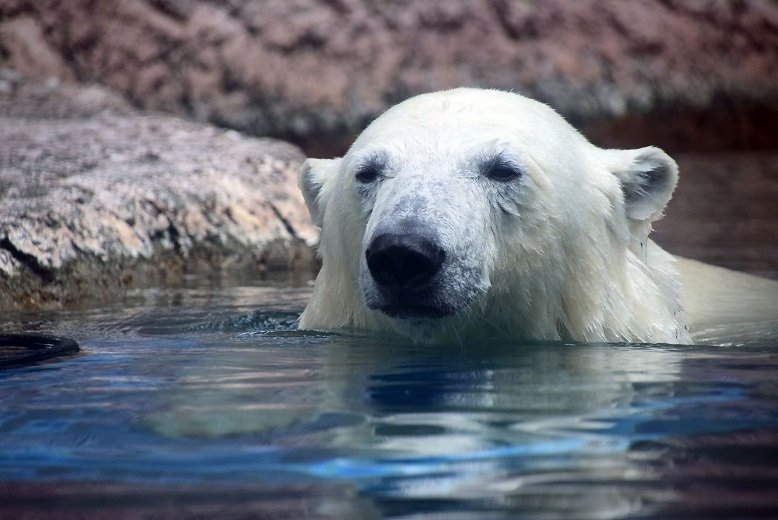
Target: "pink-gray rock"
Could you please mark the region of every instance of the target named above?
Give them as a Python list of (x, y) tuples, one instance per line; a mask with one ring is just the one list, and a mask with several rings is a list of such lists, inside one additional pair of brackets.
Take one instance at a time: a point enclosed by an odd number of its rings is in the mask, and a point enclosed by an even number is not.
[[(121, 2), (82, 0), (13, 0), (0, 3), (0, 63), (32, 76), (107, 85), (139, 107), (173, 112), (255, 134), (283, 137), (302, 144), (314, 156), (341, 152), (361, 127), (391, 104), (416, 93), (458, 86), (496, 87), (516, 90), (550, 103), (577, 124), (597, 123), (590, 132), (601, 144), (618, 145), (625, 132), (632, 141), (652, 142), (673, 149), (698, 149), (776, 147), (778, 140), (771, 124), (778, 116), (778, 3), (769, 0), (709, 1), (683, 0), (624, 1), (620, 0), (447, 0), (443, 2), (412, 2), (405, 0), (237, 0), (214, 2), (207, 0), (136, 0)], [(743, 125), (743, 112), (756, 116)]]
[(0, 308), (54, 307), (86, 296), (99, 297), (112, 289), (163, 280), (178, 282), (184, 273), (247, 267), (258, 276), (266, 269), (302, 270), (314, 267), (312, 248), (317, 236), (296, 185), (296, 170), (304, 156), (296, 147), (276, 140), (254, 138), (164, 115), (138, 114), (119, 97), (101, 88), (32, 84), (6, 72), (0, 84)]

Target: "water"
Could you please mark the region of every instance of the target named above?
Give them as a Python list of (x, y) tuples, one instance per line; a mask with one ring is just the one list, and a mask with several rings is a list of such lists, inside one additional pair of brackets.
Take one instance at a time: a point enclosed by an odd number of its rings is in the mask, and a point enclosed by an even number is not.
[(379, 518), (578, 518), (765, 518), (778, 516), (778, 347), (751, 341), (746, 347), (574, 344), (481, 344), (418, 346), (399, 339), (294, 330), (294, 322), (311, 292), (307, 287), (234, 285), (198, 286), (140, 290), (126, 294), (113, 305), (55, 312), (7, 314), (0, 322), (2, 332), (46, 332), (77, 338), (84, 351), (79, 355), (41, 365), (0, 371), (0, 517), (50, 518)]

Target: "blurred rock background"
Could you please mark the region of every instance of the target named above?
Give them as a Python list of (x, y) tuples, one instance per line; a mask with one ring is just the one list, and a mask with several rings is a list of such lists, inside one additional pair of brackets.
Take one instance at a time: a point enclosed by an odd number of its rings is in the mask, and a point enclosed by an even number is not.
[[(0, 218), (0, 284), (0, 305), (58, 305), (63, 294), (80, 295), (68, 288), (66, 265), (113, 266), (116, 259), (132, 258), (132, 265), (163, 269), (165, 264), (149, 261), (159, 252), (172, 250), (182, 273), (193, 267), (181, 244), (202, 244), (211, 267), (221, 268), (255, 249), (252, 264), (266, 269), (264, 250), (291, 251), (283, 267), (312, 265), (300, 251), (309, 251), (313, 231), (304, 224), (304, 208), (297, 193), (286, 194), (288, 214), (267, 227), (286, 230), (288, 235), (258, 236), (239, 248), (222, 232), (236, 221), (226, 211), (207, 233), (192, 236), (184, 225), (174, 229), (182, 243), (173, 248), (160, 233), (137, 224), (146, 220), (111, 209), (113, 217), (125, 222), (148, 251), (140, 256), (119, 245), (102, 257), (97, 248), (81, 247), (78, 233), (69, 241), (75, 253), (58, 268), (46, 263), (38, 237), (71, 218), (52, 209), (46, 219), (18, 209), (42, 194), (57, 199), (76, 173), (104, 182), (115, 168), (83, 158), (101, 154), (89, 148), (115, 148), (121, 135), (150, 154), (130, 154), (140, 182), (153, 183), (162, 177), (142, 157), (164, 157), (167, 172), (210, 156), (213, 178), (255, 178), (258, 192), (272, 175), (291, 175), (303, 156), (339, 156), (368, 122), (393, 104), (417, 93), (459, 86), (494, 87), (516, 91), (551, 104), (598, 145), (612, 147), (659, 145), (678, 158), (682, 170), (681, 185), (668, 211), (670, 218), (657, 226), (657, 239), (674, 252), (768, 275), (778, 270), (778, 167), (778, 3), (771, 0), (448, 0), (444, 2), (397, 0), (0, 0)], [(263, 170), (230, 159), (230, 146), (207, 147), (213, 127), (240, 131), (231, 135), (241, 153), (279, 166)], [(184, 149), (171, 136), (182, 129), (201, 136), (201, 143)], [(218, 182), (202, 181), (205, 198), (225, 195)], [(121, 128), (125, 120), (145, 129), (153, 117), (157, 134)], [(203, 200), (186, 198), (171, 214), (181, 215)], [(189, 165), (169, 177), (185, 183), (192, 175)], [(22, 241), (19, 221), (37, 219)], [(77, 119), (89, 119), (93, 134), (81, 133)], [(63, 149), (56, 141), (63, 132), (72, 134)], [(292, 152), (290, 146), (267, 138), (289, 141), (303, 150)], [(149, 113), (175, 114), (190, 123)], [(83, 278), (83, 294), (90, 294), (89, 277)], [(99, 131), (100, 124), (110, 125), (113, 133)], [(242, 208), (251, 212), (254, 202), (244, 201)], [(107, 141), (86, 136), (112, 135)], [(255, 204), (273, 204), (271, 196)]]

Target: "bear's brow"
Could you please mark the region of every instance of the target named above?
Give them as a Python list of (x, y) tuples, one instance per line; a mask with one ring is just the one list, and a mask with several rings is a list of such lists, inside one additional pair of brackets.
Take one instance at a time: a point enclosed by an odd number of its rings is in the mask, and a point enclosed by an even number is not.
[(495, 152), (482, 154), (479, 158), (479, 164), (481, 171), (485, 174), (494, 169), (499, 168), (514, 170), (517, 175), (522, 174), (522, 169), (520, 165), (512, 155), (506, 150), (502, 149)]
[(369, 170), (373, 170), (380, 172), (386, 168), (388, 163), (388, 157), (386, 153), (378, 151), (376, 152), (372, 152), (356, 160), (355, 165), (355, 170), (360, 171)]

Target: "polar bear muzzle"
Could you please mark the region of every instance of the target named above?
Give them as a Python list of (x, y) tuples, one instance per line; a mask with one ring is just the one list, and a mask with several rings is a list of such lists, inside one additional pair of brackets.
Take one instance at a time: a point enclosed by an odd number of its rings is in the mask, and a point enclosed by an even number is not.
[(383, 233), (373, 239), (366, 251), (366, 261), (373, 280), (385, 290), (417, 290), (426, 286), (439, 271), (446, 257), (445, 250), (436, 243), (429, 239), (417, 234)]
[(371, 282), (368, 287), (364, 287), (366, 304), (370, 309), (378, 310), (391, 317), (403, 319), (426, 318), (439, 318), (453, 314), (456, 310), (441, 294), (441, 286), (440, 275), (447, 255), (439, 240), (435, 238), (434, 233), (419, 223), (404, 222), (403, 226), (375, 233), (365, 250), (365, 263)]

